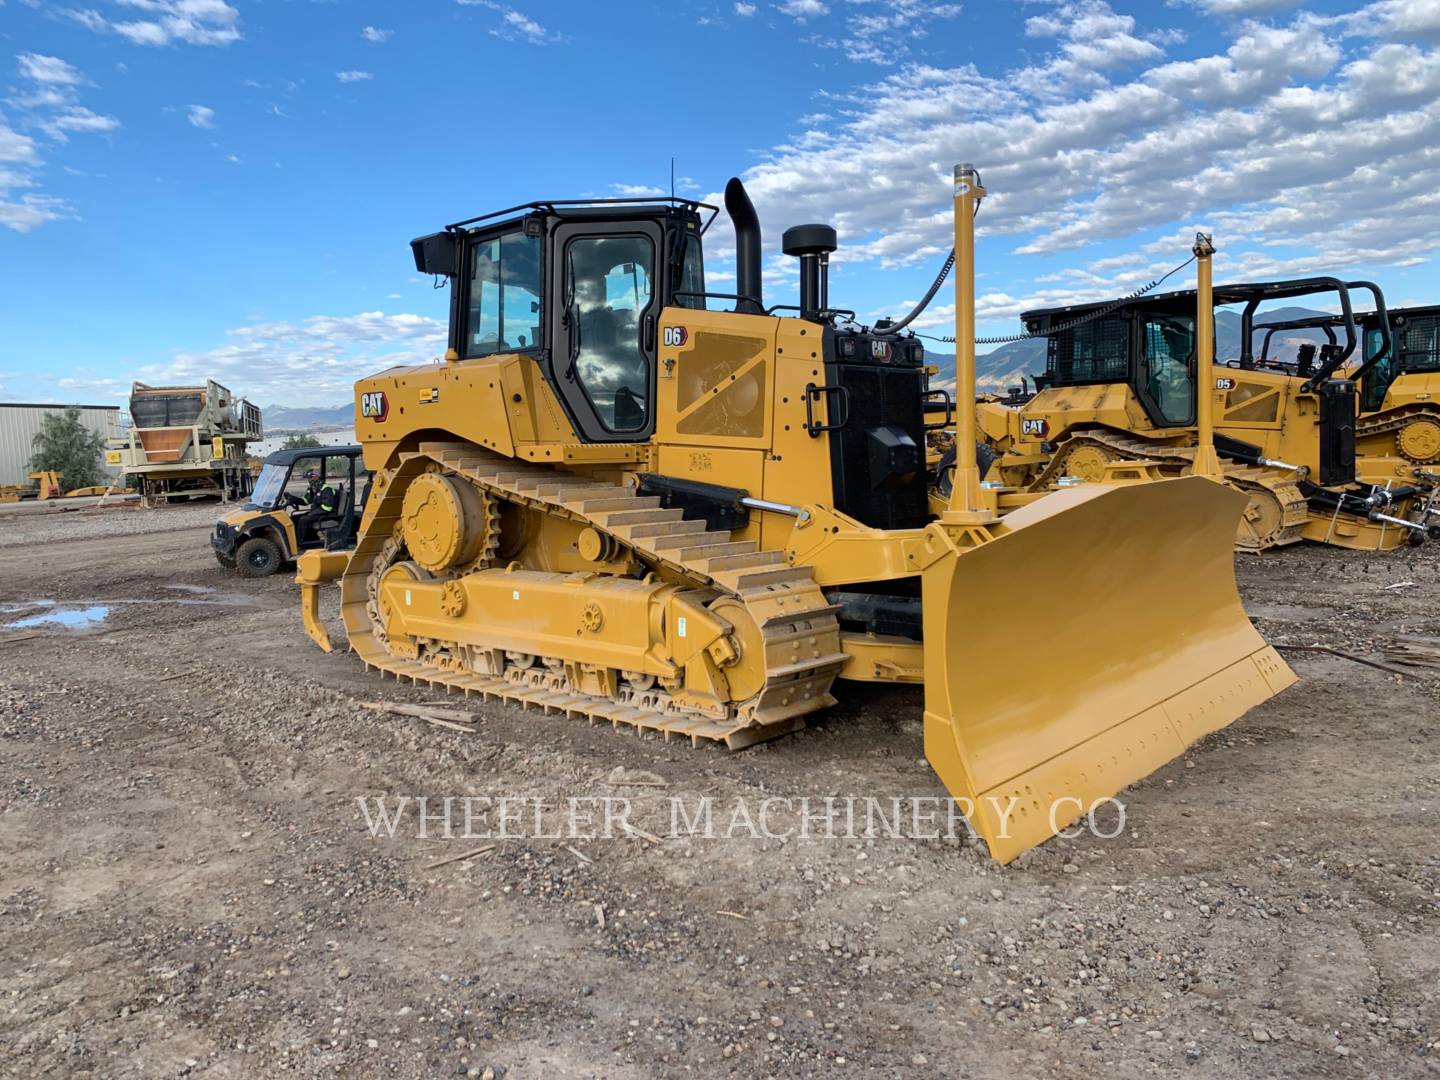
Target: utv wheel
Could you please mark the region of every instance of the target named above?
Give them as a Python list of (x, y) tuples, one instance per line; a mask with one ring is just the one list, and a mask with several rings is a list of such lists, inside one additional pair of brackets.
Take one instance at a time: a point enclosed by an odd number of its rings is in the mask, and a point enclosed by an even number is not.
[(258, 578), (271, 575), (279, 569), (283, 560), (280, 550), (274, 542), (264, 537), (252, 537), (241, 544), (237, 552), (237, 567), (242, 576), (250, 578)]

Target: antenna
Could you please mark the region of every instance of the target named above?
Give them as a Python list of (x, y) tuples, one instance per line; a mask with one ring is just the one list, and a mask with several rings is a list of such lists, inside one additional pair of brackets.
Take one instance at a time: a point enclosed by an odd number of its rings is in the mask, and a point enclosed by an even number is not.
[(675, 159), (672, 154), (670, 161), (670, 193), (672, 201), (675, 197)]

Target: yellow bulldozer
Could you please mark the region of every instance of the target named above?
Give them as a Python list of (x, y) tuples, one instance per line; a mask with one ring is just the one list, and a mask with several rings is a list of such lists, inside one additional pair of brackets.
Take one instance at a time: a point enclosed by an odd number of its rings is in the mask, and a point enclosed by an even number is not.
[[(992, 462), (987, 477), (1017, 492), (1039, 492), (1067, 482), (1098, 479), (1115, 461), (1148, 461), (1166, 475), (1188, 475), (1197, 453), (1196, 405), (1207, 400), (1214, 405), (1216, 447), (1225, 481), (1249, 499), (1236, 536), (1236, 548), (1254, 552), (1306, 540), (1360, 550), (1389, 550), (1436, 533), (1430, 520), (1436, 480), (1412, 455), (1396, 454), (1396, 443), (1425, 451), (1440, 429), (1422, 404), (1407, 398), (1368, 416), (1359, 415), (1359, 380), (1393, 349), (1382, 291), (1371, 282), (1318, 278), (1216, 286), (1214, 304), (1242, 304), (1240, 357), (1205, 380), (1197, 378), (1194, 359), (1198, 325), (1212, 323), (1213, 309), (1198, 311), (1194, 290), (1027, 312), (1021, 317), (1028, 334), (1046, 338), (1046, 370), (1035, 377), (1035, 392), (980, 403), (980, 433)], [(1294, 330), (1310, 320), (1255, 325), (1255, 312), (1262, 303), (1318, 294), (1334, 297), (1341, 311), (1323, 324), (1344, 328), (1343, 345), (1328, 328), (1330, 342), (1300, 350), (1294, 364), (1269, 360), (1270, 327)], [(1350, 295), (1355, 289), (1371, 292), (1376, 309), (1371, 362), (1345, 374), (1361, 338)], [(1268, 331), (1261, 361), (1254, 357), (1250, 343), (1256, 330)], [(1415, 386), (1418, 376), (1407, 374), (1396, 383)]]
[[(306, 551), (297, 562), (306, 630), (329, 651), (320, 608), (321, 583), (338, 578), (345, 636), (367, 670), (577, 718), (739, 748), (792, 731), (836, 700), (837, 679), (922, 686), (926, 757), (996, 859), (1007, 862), (1295, 681), (1290, 670), (1244, 616), (1235, 582), (1230, 540), (1246, 500), (1202, 476), (1099, 483), (1045, 494), (1002, 516), (974, 461), (974, 347), (959, 349), (958, 461), (950, 500), (934, 514), (925, 469), (927, 378), (921, 343), (898, 324), (870, 328), (846, 321), (828, 302), (828, 260), (838, 240), (827, 225), (800, 225), (784, 233), (783, 250), (800, 262), (799, 308), (763, 306), (760, 222), (738, 178), (724, 192), (736, 239), (736, 293), (706, 290), (702, 237), (719, 208), (683, 199), (533, 202), (455, 224), (411, 243), (418, 270), (449, 279), (451, 336), (443, 363), (391, 369), (355, 385), (357, 436), (375, 478), (353, 552)], [(955, 189), (957, 338), (973, 340), (973, 217), (985, 192), (973, 167), (957, 167)]]
[[(1440, 466), (1440, 305), (1387, 310), (1382, 301), (1371, 311), (1354, 313), (1362, 343), (1361, 362), (1343, 372), (1358, 388), (1358, 413), (1355, 436), (1358, 474), (1371, 484), (1409, 484), (1417, 479), (1435, 484)], [(1254, 332), (1264, 334), (1259, 355), (1243, 355), (1237, 366), (1275, 367), (1308, 376), (1341, 346), (1336, 334), (1346, 326), (1343, 313), (1254, 324)], [(1290, 335), (1299, 330), (1321, 330), (1327, 339), (1324, 344), (1294, 340)], [(1294, 355), (1280, 356), (1283, 348), (1294, 345)]]

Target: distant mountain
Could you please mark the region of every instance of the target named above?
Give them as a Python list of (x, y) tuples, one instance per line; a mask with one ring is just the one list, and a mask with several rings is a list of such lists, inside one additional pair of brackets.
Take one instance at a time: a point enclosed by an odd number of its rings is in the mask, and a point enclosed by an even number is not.
[[(1046, 344), (1045, 339), (1028, 339), (999, 347), (976, 358), (977, 387), (983, 392), (1003, 393), (1012, 386), (1019, 386), (1022, 375), (1028, 380), (1038, 371), (1043, 372), (1045, 366)], [(953, 386), (955, 375), (955, 357), (953, 353), (944, 353), (927, 349), (925, 361), (940, 368), (940, 372), (935, 381), (937, 385), (948, 387)]]
[(265, 431), (269, 433), (347, 428), (354, 424), (354, 407), (351, 402), (340, 406), (329, 407), (292, 408), (274, 404), (262, 408), (262, 420)]
[[(1241, 351), (1241, 311), (1232, 309), (1222, 309), (1216, 313), (1216, 355), (1219, 362), (1238, 359)], [(1293, 361), (1296, 346), (1305, 342), (1322, 344), (1327, 341), (1324, 331), (1319, 329), (1277, 331), (1271, 342), (1270, 357)], [(1257, 312), (1254, 321), (1257, 326), (1274, 323), (1325, 316), (1326, 312), (1294, 305)], [(1264, 340), (1264, 333), (1255, 333), (1252, 346), (1257, 357)], [(1343, 342), (1343, 328), (1336, 331), (1338, 341)]]

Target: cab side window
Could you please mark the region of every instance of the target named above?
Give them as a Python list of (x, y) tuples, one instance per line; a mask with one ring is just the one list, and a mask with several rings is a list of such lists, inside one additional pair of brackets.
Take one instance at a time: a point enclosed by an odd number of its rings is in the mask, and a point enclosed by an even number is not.
[(541, 263), (539, 238), (525, 235), (522, 229), (473, 242), (471, 246), (464, 348), (466, 358), (537, 348), (540, 329)]

